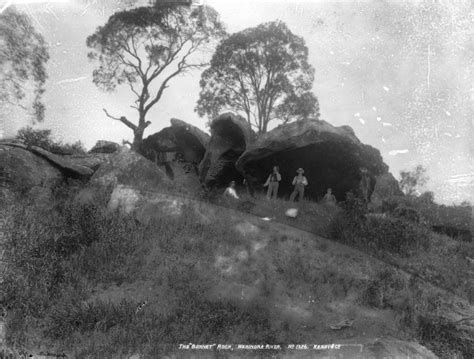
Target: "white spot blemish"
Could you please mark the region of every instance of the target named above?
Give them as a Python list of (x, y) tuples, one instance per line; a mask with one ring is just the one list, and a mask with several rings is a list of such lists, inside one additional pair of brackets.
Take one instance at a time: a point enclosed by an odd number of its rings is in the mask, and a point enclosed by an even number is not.
[(389, 92), (389, 88), (385, 86), (383, 86), (383, 89), (387, 92)]
[(381, 124), (385, 127), (389, 127), (394, 126), (390, 123), (384, 122)]
[(365, 120), (361, 118), (359, 118), (359, 120), (361, 123), (361, 124), (365, 125)]
[(375, 113), (377, 110), (375, 106), (373, 106), (372, 109)]
[(403, 150), (393, 150), (389, 152), (389, 155), (394, 156), (400, 154), (405, 154), (409, 152), (408, 148)]
[(381, 117), (377, 117), (377, 119), (376, 117), (377, 121), (381, 122), (380, 121), (382, 120)]
[(360, 115), (360, 113), (355, 113), (354, 115), (355, 117), (359, 117)]
[(56, 84), (70, 83), (80, 81), (88, 78), (86, 77), (88, 76), (82, 76), (84, 77), (80, 77), (71, 79), (67, 79), (59, 81)]

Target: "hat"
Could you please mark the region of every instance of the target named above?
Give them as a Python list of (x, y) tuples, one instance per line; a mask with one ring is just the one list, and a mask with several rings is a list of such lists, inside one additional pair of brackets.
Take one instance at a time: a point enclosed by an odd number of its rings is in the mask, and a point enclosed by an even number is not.
[(302, 168), (298, 168), (296, 172), (298, 173), (302, 172), (300, 173), (304, 173), (304, 170)]

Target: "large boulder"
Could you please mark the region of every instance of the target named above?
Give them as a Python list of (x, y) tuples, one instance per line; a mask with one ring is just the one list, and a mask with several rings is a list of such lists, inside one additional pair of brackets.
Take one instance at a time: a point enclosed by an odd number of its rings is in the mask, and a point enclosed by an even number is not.
[(58, 167), (67, 177), (83, 179), (87, 179), (91, 177), (94, 172), (94, 170), (86, 166), (84, 166), (75, 162), (68, 156), (63, 156), (51, 153), (43, 148), (32, 146), (31, 151), (41, 156), (49, 161)]
[(323, 196), (328, 188), (332, 188), (337, 200), (344, 200), (347, 192), (351, 191), (369, 200), (376, 186), (377, 177), (388, 174), (388, 166), (384, 163), (379, 151), (373, 147), (363, 144), (355, 135), (353, 130), (347, 126), (335, 127), (325, 121), (315, 120), (308, 120), (282, 125), (259, 137), (257, 141), (249, 145), (236, 163), (237, 170), (250, 182), (263, 184), (275, 165), (279, 165), (282, 178), (279, 192), (288, 195), (292, 190), (292, 181), (298, 168), (302, 167), (309, 182), (305, 193), (307, 197), (317, 200)]
[(247, 148), (255, 139), (255, 134), (252, 130), (250, 125), (243, 117), (235, 115), (231, 113), (227, 113), (219, 116), (212, 121), (210, 125), (211, 131), (211, 138), (206, 152), (199, 168), (201, 182), (207, 186), (225, 186), (232, 180), (238, 180), (242, 179), (242, 175), (236, 170), (235, 164), (237, 160)]
[(21, 145), (9, 144), (0, 143), (0, 187), (10, 192), (33, 193), (50, 191), (64, 180), (64, 176), (59, 168), (47, 159), (34, 153)]
[(66, 177), (85, 179), (89, 178), (94, 172), (94, 170), (88, 167), (76, 162), (73, 157), (66, 155), (60, 155), (54, 154), (42, 148), (35, 146), (28, 146), (19, 142), (2, 142), (1, 145), (18, 148), (30, 152), (46, 160), (61, 171)]
[[(144, 139), (140, 147), (140, 152), (149, 159), (157, 163), (170, 161), (172, 156), (176, 156), (189, 163), (199, 164), (204, 156), (209, 140), (209, 135), (202, 131), (198, 128), (178, 119), (171, 119), (171, 126), (164, 129)], [(171, 156), (165, 154), (173, 154)]]
[(198, 165), (201, 161), (203, 157), (209, 142), (209, 135), (194, 126), (190, 125), (183, 121), (176, 119), (171, 119), (171, 126), (164, 129), (144, 139), (140, 147), (140, 153), (153, 162), (162, 170), (173, 183), (177, 191), (189, 193), (195, 193), (201, 190), (201, 186), (198, 175)]
[(133, 151), (123, 147), (118, 152), (98, 158), (101, 162), (98, 168), (91, 178), (90, 182), (97, 185), (115, 187), (118, 185), (132, 186), (137, 189), (150, 191), (161, 190), (166, 190), (170, 183), (165, 173), (152, 162)]

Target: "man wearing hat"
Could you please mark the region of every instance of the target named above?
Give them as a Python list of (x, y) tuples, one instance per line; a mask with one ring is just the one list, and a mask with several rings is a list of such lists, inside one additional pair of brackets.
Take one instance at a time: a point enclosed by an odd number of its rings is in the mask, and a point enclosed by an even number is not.
[(301, 202), (303, 198), (304, 194), (304, 189), (308, 184), (308, 182), (305, 176), (303, 176), (304, 172), (303, 168), (299, 168), (296, 172), (298, 173), (298, 175), (294, 177), (292, 184), (294, 185), (294, 190), (290, 196), (290, 201), (292, 202), (294, 201), (297, 194), (299, 194), (299, 201)]

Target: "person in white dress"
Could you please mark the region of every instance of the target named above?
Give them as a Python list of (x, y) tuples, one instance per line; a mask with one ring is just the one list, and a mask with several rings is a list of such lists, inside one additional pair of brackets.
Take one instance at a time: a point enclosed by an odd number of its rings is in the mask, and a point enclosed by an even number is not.
[(229, 185), (229, 187), (227, 187), (223, 195), (226, 197), (234, 199), (240, 199), (240, 198), (237, 194), (235, 187), (235, 181), (231, 181)]

